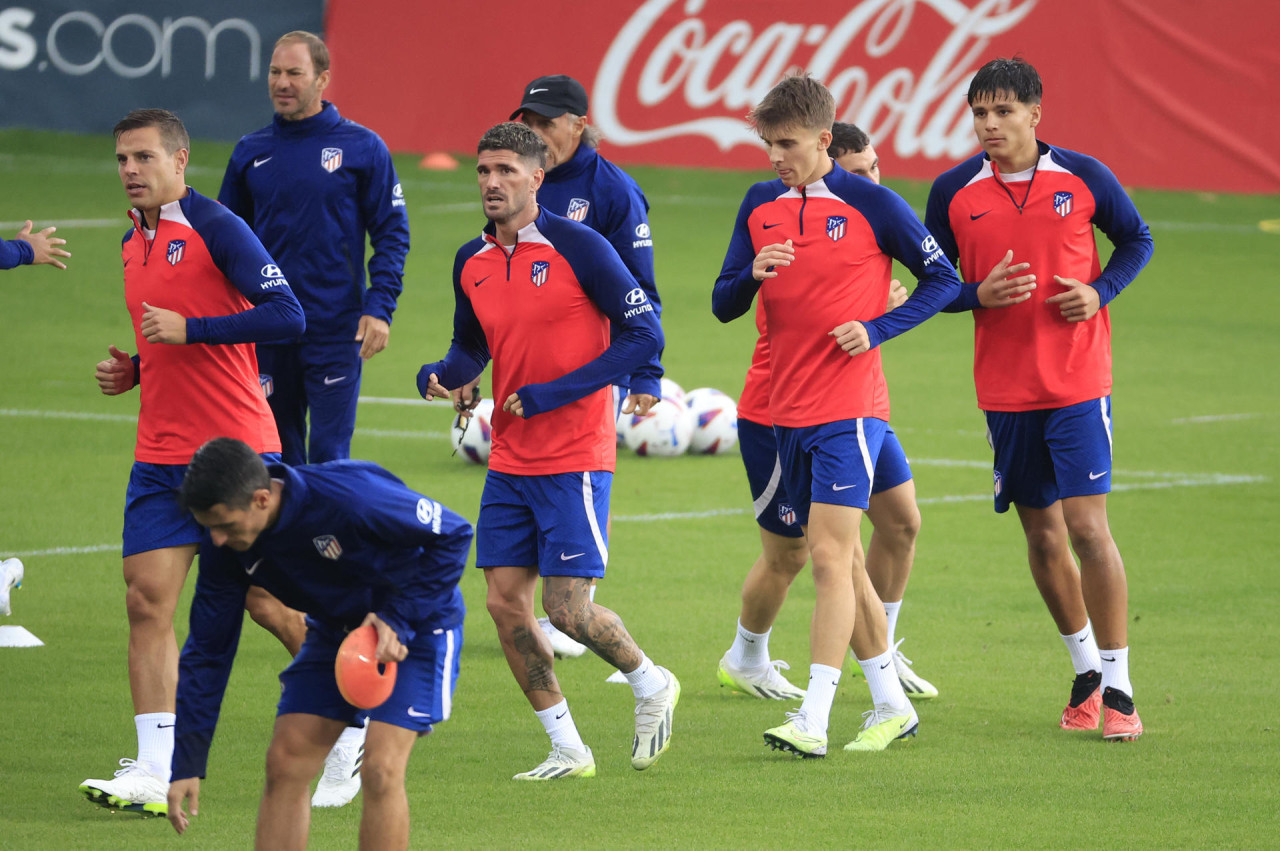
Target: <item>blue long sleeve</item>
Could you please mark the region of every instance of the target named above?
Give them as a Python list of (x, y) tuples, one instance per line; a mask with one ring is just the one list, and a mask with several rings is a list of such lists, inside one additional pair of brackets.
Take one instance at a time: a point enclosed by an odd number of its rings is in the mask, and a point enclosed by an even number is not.
[(34, 260), (34, 248), (25, 240), (15, 240), (11, 241), (0, 239), (0, 270), (12, 269), (20, 265), (32, 264)]

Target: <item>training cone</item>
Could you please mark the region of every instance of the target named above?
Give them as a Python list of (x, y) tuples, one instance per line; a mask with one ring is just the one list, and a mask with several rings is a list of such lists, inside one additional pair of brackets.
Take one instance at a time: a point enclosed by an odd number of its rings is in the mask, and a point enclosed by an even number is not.
[(395, 686), (397, 666), (395, 662), (380, 663), (376, 660), (377, 634), (375, 627), (370, 624), (351, 631), (340, 646), (335, 662), (335, 676), (340, 693), (347, 702), (360, 709), (372, 709), (382, 704), (391, 694)]
[(448, 171), (457, 169), (459, 165), (458, 160), (446, 152), (432, 152), (423, 157), (419, 164), (420, 168), (428, 170)]

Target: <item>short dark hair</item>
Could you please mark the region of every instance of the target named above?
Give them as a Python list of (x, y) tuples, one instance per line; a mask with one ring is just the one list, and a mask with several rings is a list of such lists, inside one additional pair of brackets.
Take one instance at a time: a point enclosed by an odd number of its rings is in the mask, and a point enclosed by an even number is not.
[(305, 44), (308, 48), (313, 65), (314, 73), (318, 76), (330, 68), (330, 54), (326, 44), (319, 36), (307, 31), (296, 30), (290, 32), (278, 38), (273, 48), (278, 48), (286, 43), (297, 42)]
[(261, 489), (271, 489), (271, 479), (263, 460), (248, 444), (234, 438), (220, 437), (209, 441), (199, 448), (188, 464), (179, 492), (179, 504), (184, 511), (205, 511), (220, 503), (234, 509), (244, 509), (250, 505), (254, 493)]
[(988, 97), (995, 98), (1004, 93), (1027, 105), (1041, 103), (1043, 91), (1042, 82), (1036, 68), (1019, 56), (1011, 59), (997, 58), (987, 63), (978, 70), (971, 81), (967, 96), (970, 106), (978, 99)]
[(505, 150), (511, 151), (537, 168), (545, 168), (547, 149), (545, 142), (528, 126), (520, 122), (506, 121), (491, 127), (482, 137), (477, 146), (477, 152)]
[(816, 131), (830, 130), (835, 118), (835, 104), (833, 96), (824, 84), (808, 74), (797, 74), (786, 77), (771, 89), (754, 109), (747, 116), (748, 121), (759, 135), (763, 136), (794, 126)]
[(833, 158), (838, 158), (848, 153), (860, 153), (871, 144), (868, 135), (859, 127), (851, 123), (837, 121), (832, 124), (832, 141), (828, 148), (828, 154)]
[(156, 108), (134, 109), (114, 126), (114, 137), (118, 140), (123, 133), (148, 127), (157, 127), (161, 140), (167, 152), (171, 155), (182, 149), (190, 150), (190, 141), (189, 136), (180, 118), (168, 110)]

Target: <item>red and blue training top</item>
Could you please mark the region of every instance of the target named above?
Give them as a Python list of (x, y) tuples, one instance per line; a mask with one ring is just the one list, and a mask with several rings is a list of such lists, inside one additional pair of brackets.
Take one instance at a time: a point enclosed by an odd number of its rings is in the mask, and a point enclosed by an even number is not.
[[(135, 223), (122, 242), (126, 304), (135, 330), (138, 381), (141, 397), (135, 460), (146, 463), (185, 465), (202, 444), (215, 436), (239, 438), (260, 453), (281, 451), (277, 430), (259, 380), (254, 343), (296, 336), (306, 327), (302, 309), (276, 264), (245, 223), (222, 205), (189, 189), (186, 197), (162, 206), (154, 232), (147, 232), (139, 210), (129, 211)], [(141, 331), (144, 303), (186, 316), (187, 345), (148, 343)]]
[[(1012, 412), (1058, 408), (1109, 395), (1112, 388), (1109, 302), (1140, 273), (1154, 249), (1149, 229), (1111, 171), (1094, 158), (1039, 142), (1040, 157), (1028, 179), (1008, 183), (986, 154), (978, 154), (939, 176), (931, 188), (925, 221), (948, 257), (956, 258), (966, 283), (947, 311), (973, 310), (975, 326), (974, 378), (981, 410)], [(977, 287), (1010, 248), (1014, 263), (1028, 262), (1038, 284), (1027, 301), (1008, 307), (984, 309), (978, 302)], [(1101, 310), (1086, 322), (1066, 322), (1057, 306), (1045, 300), (1066, 290), (1053, 279), (1055, 275), (1091, 284), (1099, 294)], [(1116, 247), (1105, 269), (1101, 268), (1093, 229), (1095, 224)]]
[[(616, 463), (616, 433), (610, 384), (623, 383), (663, 347), (663, 333), (653, 304), (606, 239), (587, 226), (540, 209), (536, 220), (518, 231), (516, 246), (498, 244), (493, 224), (457, 252), (454, 267), (455, 310), (453, 343), (443, 361), (424, 365), (418, 374), (418, 391), (425, 395), (429, 375), (435, 373), (443, 387), (457, 388), (478, 376), (492, 356), (495, 409), (489, 469), (515, 475), (547, 475), (570, 472), (613, 471)], [(519, 394), (525, 418), (502, 411), (502, 405), (512, 392)], [(610, 322), (617, 331), (610, 343)]]
[[(800, 427), (863, 417), (889, 420), (889, 397), (877, 346), (923, 322), (953, 300), (960, 285), (952, 266), (906, 202), (891, 190), (834, 166), (826, 176), (804, 187), (788, 188), (780, 179), (754, 184), (745, 197), (712, 299), (714, 313), (724, 323), (744, 314), (759, 291), (767, 352), (757, 345), (756, 357), (768, 356), (769, 416), (774, 425)], [(778, 276), (759, 283), (752, 275), (753, 261), (763, 246), (792, 240), (796, 256), (790, 266), (774, 268)], [(903, 263), (920, 281), (909, 299), (892, 313), (885, 314), (893, 258)], [(872, 349), (853, 358), (846, 354), (829, 332), (850, 319), (865, 323)]]

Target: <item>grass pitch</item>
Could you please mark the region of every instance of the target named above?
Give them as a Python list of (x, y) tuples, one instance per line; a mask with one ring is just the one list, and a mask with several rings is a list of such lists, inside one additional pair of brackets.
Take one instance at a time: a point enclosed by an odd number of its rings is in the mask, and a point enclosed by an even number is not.
[[(454, 717), (418, 745), (409, 770), (414, 847), (914, 847), (1273, 847), (1276, 841), (1277, 726), (1276, 523), (1280, 446), (1278, 259), (1279, 198), (1135, 192), (1157, 241), (1153, 263), (1113, 305), (1116, 445), (1111, 520), (1130, 577), (1132, 676), (1147, 734), (1135, 744), (1104, 745), (1099, 734), (1065, 734), (1056, 724), (1073, 675), (1065, 652), (1029, 578), (1017, 520), (990, 511), (990, 460), (972, 390), (970, 317), (941, 315), (885, 347), (897, 429), (912, 459), (925, 522), (898, 632), (918, 671), (941, 688), (940, 699), (919, 705), (920, 737), (879, 754), (844, 754), (869, 703), (862, 678), (845, 677), (832, 715), (830, 758), (800, 763), (766, 749), (761, 731), (782, 721), (784, 706), (731, 695), (715, 684), (715, 665), (732, 638), (742, 578), (760, 549), (737, 457), (640, 459), (622, 452), (614, 487), (612, 561), (598, 600), (617, 610), (650, 656), (683, 680), (672, 750), (643, 775), (628, 767), (633, 700), (594, 656), (560, 663), (556, 669), (600, 770), (595, 780), (545, 786), (508, 780), (544, 757), (547, 741), (507, 669), (483, 605), (483, 577), (471, 570), (462, 581), (470, 610)], [(174, 847), (179, 841), (166, 823), (111, 813), (82, 801), (75, 786), (134, 755), (118, 540), (138, 399), (101, 397), (91, 375), (108, 344), (134, 348), (122, 298), (119, 241), (128, 224), (109, 139), (0, 131), (0, 218), (9, 237), (23, 218), (60, 223), (74, 256), (66, 273), (45, 267), (1, 273), (7, 367), (0, 394), (0, 556), (21, 554), (28, 572), (7, 623), (24, 625), (47, 643), (42, 649), (0, 649), (0, 846), (13, 849)], [(367, 365), (354, 454), (380, 463), (474, 520), (484, 471), (449, 456), (447, 410), (375, 401), (413, 398), (416, 367), (444, 353), (451, 335), (453, 251), (483, 225), (468, 163), (455, 173), (422, 172), (411, 158), (399, 158), (414, 240), (390, 348)], [(634, 169), (651, 202), (670, 376), (689, 388), (708, 385), (738, 393), (754, 336), (750, 321), (721, 326), (709, 313), (709, 295), (743, 191), (762, 174)], [(186, 849), (250, 846), (284, 650), (248, 622)], [(773, 634), (772, 649), (803, 681), (813, 584), (801, 576)], [(313, 813), (312, 848), (354, 847), (360, 799), (350, 807)], [(215, 196), (230, 146), (196, 143), (189, 182)], [(928, 186), (888, 181), (920, 210)], [(185, 636), (185, 597), (176, 628)]]

